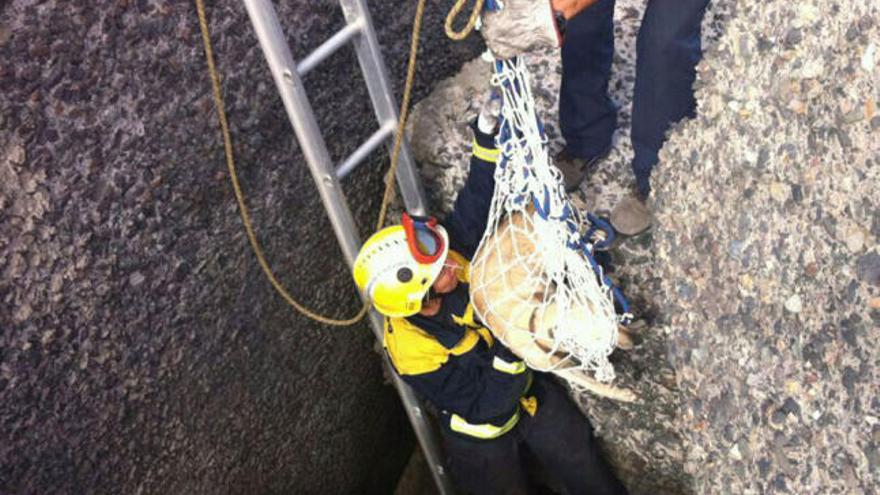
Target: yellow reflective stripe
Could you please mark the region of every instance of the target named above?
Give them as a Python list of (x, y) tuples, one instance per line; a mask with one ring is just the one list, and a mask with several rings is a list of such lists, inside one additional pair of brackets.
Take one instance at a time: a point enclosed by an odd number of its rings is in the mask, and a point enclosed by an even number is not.
[(453, 431), (482, 439), (492, 439), (497, 438), (511, 430), (517, 423), (519, 419), (519, 410), (517, 410), (511, 418), (506, 421), (504, 425), (498, 426), (490, 424), (471, 424), (456, 414), (452, 414), (450, 421), (450, 427)]
[(469, 302), (463, 315), (459, 317), (459, 316), (452, 315), (453, 320), (456, 324), (474, 328), (478, 326), (474, 320), (474, 309), (473, 304)]
[(494, 339), (492, 335), (489, 330), (484, 327), (482, 327), (475, 329), (483, 338), (487, 343), (490, 348), (494, 345)]
[(470, 351), (478, 343), (480, 339), (479, 335), (475, 331), (468, 329), (465, 334), (456, 346), (449, 350), (449, 353), (458, 356)]
[(476, 326), (474, 319), (474, 308), (473, 304), (469, 302), (466, 309), (465, 313), (463, 316), (464, 321), (467, 322), (468, 326)]
[(474, 138), (472, 145), (472, 154), (479, 159), (490, 162), (494, 163), (497, 161), (500, 151), (496, 148), (489, 148), (481, 146), (477, 142)]
[(493, 368), (498, 371), (509, 374), (519, 374), (523, 373), (526, 369), (526, 365), (523, 361), (509, 362), (502, 359), (497, 356), (495, 356), (492, 363)]
[(520, 398), (520, 403), (523, 408), (530, 416), (534, 417), (537, 411), (538, 403), (536, 397), (533, 396), (529, 397), (524, 397)]

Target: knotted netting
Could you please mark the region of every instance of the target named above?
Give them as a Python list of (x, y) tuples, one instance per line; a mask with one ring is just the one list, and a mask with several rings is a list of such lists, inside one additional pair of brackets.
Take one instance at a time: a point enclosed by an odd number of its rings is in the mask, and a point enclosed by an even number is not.
[[(497, 338), (519, 355), (534, 369), (552, 371), (575, 368), (591, 372), (599, 382), (614, 379), (614, 369), (607, 359), (617, 343), (619, 325), (629, 318), (626, 301), (613, 285), (593, 257), (594, 248), (610, 241), (599, 234), (613, 235), (611, 229), (595, 216), (577, 211), (565, 193), (560, 170), (550, 165), (546, 136), (537, 115), (524, 59), (516, 57), (508, 60), (496, 60), (492, 83), (502, 100), (500, 128), (497, 139), (500, 153), (495, 173), (496, 183), (486, 231), (471, 264), (471, 295), (476, 312)], [(624, 315), (620, 318), (615, 310), (616, 297)]]

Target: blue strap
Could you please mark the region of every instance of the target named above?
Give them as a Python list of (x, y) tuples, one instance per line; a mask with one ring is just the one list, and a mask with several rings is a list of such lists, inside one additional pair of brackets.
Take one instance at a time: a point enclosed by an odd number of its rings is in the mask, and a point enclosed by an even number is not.
[(550, 212), (550, 197), (548, 188), (545, 185), (544, 190), (544, 202), (543, 207), (539, 202), (537, 197), (532, 193), (532, 201), (537, 213), (541, 216), (542, 219), (547, 220), (549, 216)]
[(602, 231), (606, 236), (605, 240), (593, 244), (595, 250), (605, 250), (612, 244), (615, 238), (614, 230), (610, 223), (599, 217), (589, 212), (587, 214), (587, 218), (591, 225), (585, 236), (588, 240), (591, 240), (596, 231)]
[(611, 288), (612, 293), (616, 301), (617, 301), (621, 308), (622, 315), (620, 319), (620, 323), (625, 326), (629, 325), (632, 320), (632, 315), (630, 312), (630, 306), (628, 301), (621, 291), (618, 287), (612, 285)]
[(483, 5), (484, 9), (484, 10), (493, 11), (497, 11), (501, 10), (501, 7), (496, 0), (485, 0)]
[[(503, 70), (503, 61), (496, 58), (495, 63), (495, 69), (496, 73), (501, 73)], [(507, 82), (504, 83), (507, 84)]]
[[(561, 215), (557, 218), (561, 221), (566, 221), (571, 215), (571, 210), (568, 204), (566, 204), (563, 209)], [(570, 229), (571, 231), (571, 225), (570, 227), (569, 225)]]

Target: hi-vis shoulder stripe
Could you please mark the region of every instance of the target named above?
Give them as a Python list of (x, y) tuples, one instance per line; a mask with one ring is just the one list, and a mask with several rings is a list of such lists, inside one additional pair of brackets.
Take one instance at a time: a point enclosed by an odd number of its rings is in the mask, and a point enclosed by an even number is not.
[(497, 161), (500, 151), (499, 149), (495, 148), (489, 148), (481, 146), (477, 142), (475, 138), (472, 143), (472, 151), (473, 155), (482, 160), (494, 163)]
[(503, 360), (497, 356), (495, 356), (492, 363), (493, 368), (504, 373), (513, 374), (519, 374), (523, 373), (526, 369), (526, 364), (522, 361), (510, 362)]
[(473, 424), (469, 423), (457, 414), (452, 414), (450, 421), (450, 427), (453, 431), (481, 439), (492, 439), (497, 438), (511, 430), (518, 422), (520, 415), (519, 408), (516, 413), (501, 426), (497, 426), (490, 424)]

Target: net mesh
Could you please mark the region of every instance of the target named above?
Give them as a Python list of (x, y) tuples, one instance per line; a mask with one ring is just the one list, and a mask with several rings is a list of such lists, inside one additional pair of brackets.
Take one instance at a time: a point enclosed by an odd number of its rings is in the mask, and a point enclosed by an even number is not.
[(496, 185), (491, 204), (487, 229), (471, 264), (471, 296), (477, 314), (499, 339), (523, 358), (532, 368), (544, 371), (575, 369), (591, 372), (599, 382), (614, 379), (614, 369), (607, 359), (617, 343), (619, 318), (615, 311), (613, 287), (591, 255), (597, 241), (588, 215), (574, 209), (564, 190), (560, 171), (550, 165), (545, 134), (537, 116), (524, 58), (518, 57), (506, 60), (496, 60), (492, 83), (502, 100), (500, 129), (497, 140), (501, 151), (495, 174)]

